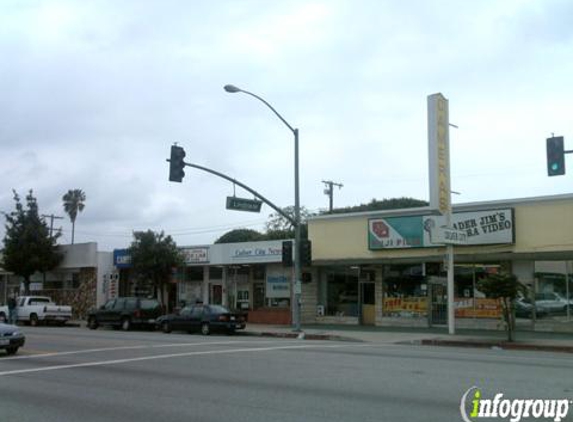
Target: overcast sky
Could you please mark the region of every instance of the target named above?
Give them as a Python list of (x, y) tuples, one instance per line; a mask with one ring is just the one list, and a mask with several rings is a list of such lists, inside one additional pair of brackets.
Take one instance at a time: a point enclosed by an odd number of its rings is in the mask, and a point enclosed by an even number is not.
[[(97, 241), (100, 251), (129, 246), (133, 230), (163, 230), (181, 245), (208, 244), (233, 227), (261, 229), (272, 210), (265, 206), (260, 214), (225, 210), (225, 197), (234, 193), (231, 183), (188, 167), (182, 184), (168, 182), (169, 145), (177, 141), (187, 152), (186, 161), (212, 168), (251, 186), (279, 206), (293, 205), (293, 134), (262, 102), (244, 94), (227, 94), (222, 87), (231, 83), (266, 98), (300, 134), (301, 204), (313, 212), (329, 207), (322, 180), (332, 180), (345, 186), (334, 192), (335, 206), (352, 206), (378, 199), (406, 196), (429, 200), (427, 96), (440, 91), (449, 101), (450, 121), (460, 127), (451, 131), (451, 177), (455, 203), (571, 193), (573, 186), (573, 157), (567, 156), (569, 175), (549, 178), (546, 171), (545, 139), (553, 134), (565, 136), (566, 149), (573, 149), (573, 4), (570, 0), (416, 1), (363, 0), (285, 1), (168, 1), (64, 1), (0, 0), (0, 212), (14, 210), (13, 188), (23, 197), (32, 188), (38, 200), (41, 213), (65, 216), (61, 198), (69, 189), (83, 189), (88, 199), (76, 222), (76, 242)], [(67, 218), (54, 222), (64, 230), (60, 243), (71, 242), (71, 224)], [(236, 196), (253, 197), (237, 187)]]

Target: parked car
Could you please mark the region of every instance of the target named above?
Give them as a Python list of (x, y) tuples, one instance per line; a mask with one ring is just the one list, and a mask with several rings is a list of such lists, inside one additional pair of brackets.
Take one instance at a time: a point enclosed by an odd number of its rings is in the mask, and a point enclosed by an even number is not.
[(0, 323), (0, 349), (4, 349), (10, 355), (17, 353), (18, 349), (24, 345), (25, 341), (25, 335), (21, 332), (17, 326), (3, 323)]
[(169, 333), (174, 330), (181, 330), (189, 332), (199, 331), (204, 335), (208, 335), (212, 332), (225, 332), (231, 334), (236, 330), (246, 328), (246, 323), (243, 315), (231, 312), (229, 309), (219, 305), (195, 304), (184, 307), (178, 313), (166, 315), (158, 318), (157, 323), (164, 333)]
[(115, 299), (111, 299), (98, 309), (90, 311), (88, 315), (88, 327), (91, 329), (96, 329), (101, 325), (107, 325), (129, 331), (133, 326), (155, 328), (156, 319), (164, 313), (160, 303), (157, 299), (153, 299), (134, 297), (120, 297)]
[(553, 292), (547, 292), (543, 293), (537, 293), (535, 296), (535, 301), (537, 309), (544, 309), (548, 313), (552, 314), (563, 313), (567, 313), (567, 307), (573, 308), (573, 301), (565, 299), (557, 293)]
[[(521, 318), (532, 318), (534, 306), (529, 298), (524, 298), (520, 297), (515, 300), (515, 313), (516, 317)], [(535, 305), (536, 314), (536, 318), (541, 318), (548, 315), (548, 313), (545, 308)]]
[(18, 321), (28, 323), (32, 326), (36, 326), (42, 323), (48, 323), (52, 322), (61, 325), (63, 325), (72, 318), (72, 307), (67, 305), (58, 305), (52, 301), (51, 297), (43, 296), (22, 296), (17, 298), (17, 311)]

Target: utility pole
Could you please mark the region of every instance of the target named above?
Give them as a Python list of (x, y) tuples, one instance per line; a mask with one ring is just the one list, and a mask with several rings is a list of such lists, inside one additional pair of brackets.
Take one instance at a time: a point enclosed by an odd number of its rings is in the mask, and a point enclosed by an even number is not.
[(54, 219), (62, 219), (65, 217), (57, 216), (53, 215), (55, 214), (47, 215), (42, 214), (41, 216), (44, 218), (50, 218), (50, 238), (52, 238), (53, 228)]
[(322, 184), (323, 182), (326, 186), (326, 190), (325, 188), (324, 192), (328, 197), (329, 195), (329, 213), (332, 213), (333, 209), (333, 186), (337, 186), (340, 190), (343, 186), (344, 185), (340, 183), (336, 183), (332, 181), (324, 181), (323, 179)]

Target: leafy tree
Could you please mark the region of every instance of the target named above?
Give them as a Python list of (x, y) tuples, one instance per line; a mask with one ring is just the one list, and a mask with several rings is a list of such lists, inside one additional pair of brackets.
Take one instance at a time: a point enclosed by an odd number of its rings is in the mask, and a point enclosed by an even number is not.
[(399, 198), (394, 198), (379, 200), (373, 199), (369, 204), (360, 204), (362, 205), (334, 209), (331, 213), (350, 213), (371, 211), (399, 209), (429, 206), (429, 203), (425, 201), (416, 199), (414, 198), (403, 197)]
[(184, 266), (184, 259), (177, 247), (171, 236), (165, 236), (163, 232), (157, 233), (150, 230), (144, 232), (133, 232), (134, 239), (129, 247), (132, 263), (132, 270), (139, 282), (150, 282), (153, 286), (155, 290), (155, 295), (165, 304), (162, 296), (163, 288), (171, 280), (175, 268), (179, 268)]
[(75, 221), (77, 217), (78, 212), (82, 212), (85, 206), (84, 203), (86, 199), (85, 193), (80, 189), (75, 189), (73, 190), (69, 190), (62, 198), (65, 212), (68, 214), (72, 223), (72, 236), (71, 243), (74, 244), (75, 225)]
[(508, 341), (514, 341), (515, 323), (515, 316), (514, 301), (521, 293), (525, 293), (526, 287), (520, 283), (515, 275), (506, 273), (500, 273), (498, 274), (492, 274), (478, 282), (478, 289), (482, 292), (489, 298), (499, 299), (502, 306), (502, 316), (508, 337)]
[[(266, 239), (270, 240), (291, 239), (295, 237), (295, 232), (293, 224), (283, 216), (278, 213), (271, 213), (266, 224)], [(307, 221), (313, 214), (304, 207), (300, 207), (301, 231), (301, 236), (303, 239), (308, 237), (308, 230)], [(282, 209), (285, 214), (286, 214), (294, 220), (295, 217), (294, 206), (290, 206)]]
[(3, 256), (3, 267), (24, 279), (25, 293), (29, 295), (30, 277), (36, 272), (44, 272), (52, 270), (59, 265), (63, 258), (62, 254), (58, 252), (56, 242), (59, 235), (50, 236), (49, 226), (40, 218), (36, 199), (31, 189), (26, 197), (26, 206), (23, 205), (17, 192), (13, 189), (15, 204), (15, 211), (5, 215), (6, 219)]
[(255, 230), (249, 229), (236, 229), (226, 233), (220, 237), (215, 241), (216, 244), (227, 243), (249, 242), (256, 241), (264, 240), (265, 236), (261, 233)]

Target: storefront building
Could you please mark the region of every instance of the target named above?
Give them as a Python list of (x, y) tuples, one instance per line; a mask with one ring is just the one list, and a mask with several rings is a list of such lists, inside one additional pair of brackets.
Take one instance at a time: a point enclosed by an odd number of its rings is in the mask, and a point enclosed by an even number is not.
[[(63, 256), (62, 262), (54, 269), (45, 273), (36, 273), (31, 276), (30, 291), (31, 295), (43, 295), (51, 297), (55, 303), (68, 305), (72, 306), (74, 318), (85, 318), (91, 309), (102, 304), (100, 297), (102, 285), (107, 274), (112, 271), (113, 265), (111, 252), (98, 251), (98, 245), (94, 242), (66, 245), (58, 245), (58, 250)], [(0, 303), (6, 303), (7, 297), (11, 294), (20, 295), (24, 294), (23, 278), (0, 269)]]
[[(170, 310), (199, 301), (212, 304), (219, 304), (248, 313), (248, 321), (258, 323), (291, 324), (292, 282), (293, 268), (282, 265), (282, 240), (272, 241), (186, 246), (180, 248), (184, 256), (186, 265), (174, 272), (172, 281), (165, 291)], [(129, 275), (130, 261), (127, 250), (115, 250), (114, 261), (118, 273), (113, 277), (106, 291), (113, 289), (113, 294), (121, 296), (138, 295), (148, 295), (149, 286), (139, 284)], [(316, 280), (313, 284), (311, 269), (305, 269), (305, 283), (302, 288), (303, 292), (303, 301), (308, 300), (312, 305), (303, 316), (312, 320), (315, 316), (316, 292)]]
[[(446, 324), (447, 312), (445, 246), (436, 239), (436, 228), (445, 225), (445, 220), (432, 209), (424, 207), (389, 211), (329, 215), (312, 218), (309, 222), (309, 237), (312, 242), (313, 266), (317, 272), (317, 297), (315, 322), (424, 327)], [(571, 316), (567, 308), (567, 297), (573, 297), (572, 265), (573, 257), (573, 195), (556, 196), (462, 204), (453, 206), (452, 228), (465, 233), (465, 243), (454, 247), (454, 274), (456, 327), (496, 328), (499, 324), (500, 307), (497, 301), (485, 298), (477, 287), (480, 279), (490, 274), (503, 271), (513, 273), (530, 288), (531, 296), (538, 298), (540, 316), (546, 313), (540, 302), (546, 295), (558, 301), (555, 313), (544, 319), (530, 316), (521, 323), (539, 328), (572, 327)]]

